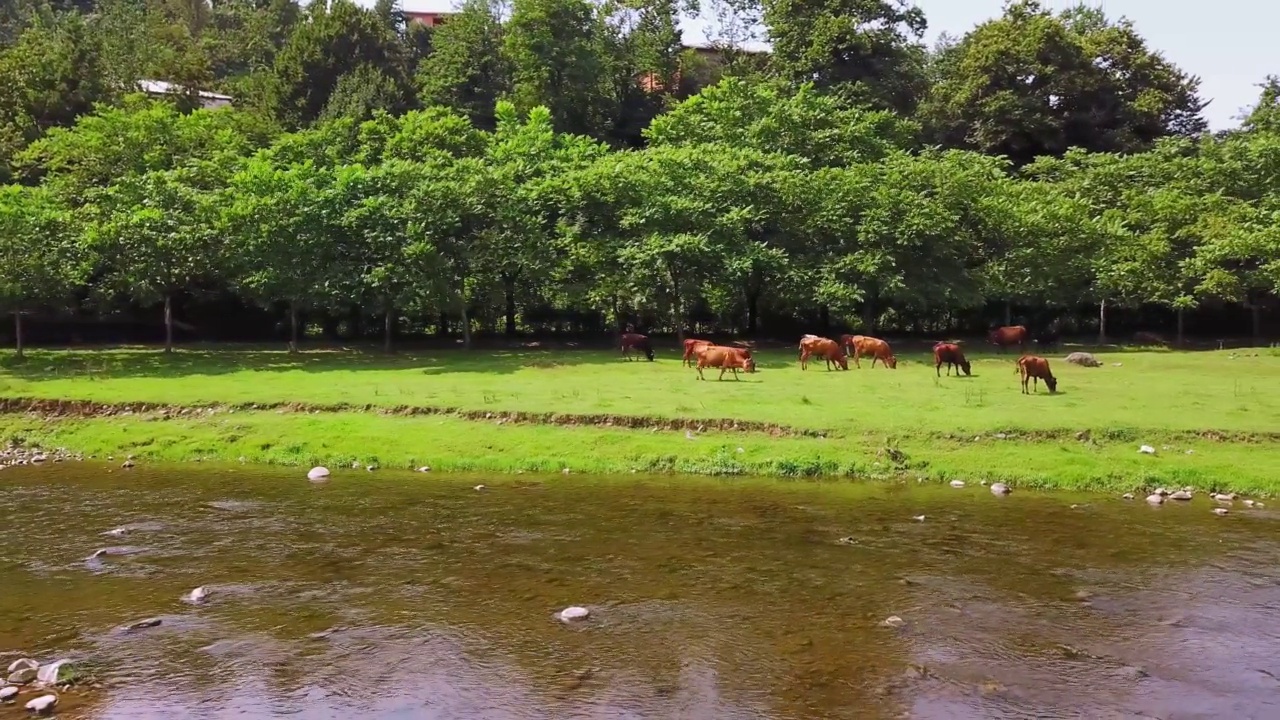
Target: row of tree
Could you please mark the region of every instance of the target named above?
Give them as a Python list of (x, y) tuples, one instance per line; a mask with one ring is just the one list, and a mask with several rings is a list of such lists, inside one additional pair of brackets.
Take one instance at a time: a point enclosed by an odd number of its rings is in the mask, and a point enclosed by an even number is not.
[(645, 130), (645, 148), (620, 150), (597, 138), (559, 130), (552, 108), (497, 101), (491, 131), (456, 109), (436, 107), (357, 120), (344, 116), (286, 133), (273, 133), (252, 110), (184, 111), (137, 95), (81, 116), (68, 128), (53, 128), (17, 155), (14, 168), (24, 182), (0, 190), (0, 298), (22, 323), (23, 310), (132, 304), (162, 309), (171, 346), (175, 298), (197, 290), (228, 292), (286, 317), (295, 344), (306, 312), (359, 309), (382, 316), (388, 344), (397, 326), (432, 324), (459, 329), (469, 346), (474, 328), (516, 330), (547, 308), (598, 313), (614, 326), (641, 311), (658, 326), (681, 334), (691, 319), (713, 318), (723, 327), (751, 332), (765, 316), (846, 320), (867, 330), (946, 328), (986, 305), (1107, 308), (1160, 305), (1181, 316), (1203, 304), (1239, 303), (1252, 310), (1257, 334), (1262, 308), (1275, 302), (1280, 286), (1280, 144), (1275, 95), (1269, 89), (1241, 132), (1165, 138), (1144, 153), (1070, 151), (1023, 164), (972, 150), (922, 146), (919, 124), (892, 112), (861, 106), (814, 86), (729, 77), (658, 115)]
[[(927, 20), (919, 9), (895, 0), (469, 0), (437, 28), (406, 20), (393, 0), (379, 0), (367, 9), (345, 0), (164, 0), (8, 0), (0, 14), (0, 168), (52, 127), (68, 127), (97, 103), (117, 103), (144, 79), (172, 81), (187, 90), (186, 105), (194, 108), (198, 89), (225, 92), (265, 127), (292, 131), (340, 116), (363, 122), (379, 109), (394, 115), (429, 107), (449, 107), (489, 132), (495, 128), (497, 101), (509, 99), (520, 113), (546, 106), (557, 131), (585, 135), (617, 147), (639, 147), (652, 118), (726, 75), (755, 81), (779, 80), (793, 91), (806, 84), (847, 106), (890, 111), (915, 120), (921, 143), (1007, 156), (1018, 167), (1044, 155), (1059, 156), (1071, 147), (1110, 152), (1147, 150), (1162, 136), (1195, 136), (1205, 129), (1197, 81), (1151, 50), (1130, 23), (1109, 21), (1100, 11), (1081, 7), (1054, 14), (1034, 0), (1013, 0), (1002, 16), (928, 49), (921, 42)], [(678, 28), (682, 17), (714, 15), (708, 53), (686, 48)], [(745, 52), (743, 48), (762, 27), (773, 45), (770, 53)]]

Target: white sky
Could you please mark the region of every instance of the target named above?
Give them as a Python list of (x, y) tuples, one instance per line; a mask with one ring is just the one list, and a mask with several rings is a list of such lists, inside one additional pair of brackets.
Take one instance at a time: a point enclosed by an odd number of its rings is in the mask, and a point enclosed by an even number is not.
[[(1202, 78), (1201, 96), (1211, 102), (1204, 112), (1213, 131), (1235, 126), (1242, 111), (1256, 102), (1260, 84), (1268, 73), (1280, 74), (1280, 42), (1276, 36), (1280, 23), (1280, 3), (1263, 0), (1218, 0), (1211, 4), (1172, 0), (1086, 0), (1089, 5), (1100, 5), (1110, 18), (1124, 17), (1131, 19), (1148, 44), (1185, 71)], [(931, 44), (943, 32), (959, 37), (982, 21), (1000, 15), (1004, 0), (914, 0), (924, 10), (930, 25), (925, 39)], [(402, 0), (405, 11), (446, 11), (455, 6), (454, 0)], [(704, 43), (706, 23), (699, 19), (683, 23), (686, 42)], [(1046, 7), (1060, 9), (1077, 4), (1074, 0), (1041, 0)]]

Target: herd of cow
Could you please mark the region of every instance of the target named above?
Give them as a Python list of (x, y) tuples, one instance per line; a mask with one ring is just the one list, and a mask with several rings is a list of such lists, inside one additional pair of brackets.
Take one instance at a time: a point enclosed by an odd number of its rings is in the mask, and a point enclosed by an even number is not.
[[(802, 371), (806, 369), (810, 360), (816, 358), (824, 361), (829, 372), (833, 367), (848, 371), (848, 356), (852, 356), (856, 367), (861, 367), (860, 358), (869, 357), (873, 368), (878, 361), (887, 369), (897, 369), (897, 361), (888, 343), (882, 339), (860, 335), (841, 335), (839, 341), (806, 333), (801, 339), (799, 360)], [(738, 345), (724, 346), (700, 339), (685, 339), (684, 344), (683, 364), (696, 368), (700, 379), (706, 380), (703, 373), (704, 368), (720, 369), (720, 381), (730, 371), (738, 379), (738, 370), (754, 374), (756, 367), (750, 348)], [(1020, 375), (1023, 393), (1029, 394), (1028, 382), (1038, 391), (1038, 381), (1043, 380), (1051, 394), (1057, 391), (1057, 382), (1046, 359), (1035, 355), (1021, 354), (1016, 363), (1016, 371)], [(940, 342), (932, 347), (936, 373), (940, 378), (942, 365), (946, 364), (948, 377), (955, 370), (957, 377), (962, 370), (967, 377), (971, 374), (971, 365), (958, 343)], [(1025, 349), (1029, 334), (1025, 326), (1006, 326), (993, 329), (988, 336), (988, 341), (1002, 350), (1014, 346)], [(643, 353), (649, 361), (655, 360), (650, 338), (643, 334), (625, 333), (621, 337), (621, 348), (624, 359), (633, 359), (635, 353)]]

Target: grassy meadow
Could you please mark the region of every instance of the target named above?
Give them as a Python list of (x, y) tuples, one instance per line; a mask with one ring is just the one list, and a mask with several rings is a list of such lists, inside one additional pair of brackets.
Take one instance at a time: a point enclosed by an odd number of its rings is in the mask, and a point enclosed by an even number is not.
[[(1047, 354), (1059, 379), (1059, 394), (1022, 395), (1011, 354), (972, 352), (973, 377), (937, 377), (928, 354), (899, 351), (899, 369), (800, 370), (793, 349), (759, 350), (759, 373), (718, 382), (681, 366), (678, 350), (660, 346), (657, 362), (624, 362), (616, 351), (567, 350), (445, 351), (391, 355), (348, 350), (288, 352), (221, 348), (183, 350), (168, 357), (152, 349), (32, 352), (24, 362), (8, 361), (0, 368), (0, 397), (157, 403), (174, 406), (233, 405), (215, 412), (167, 417), (156, 413), (80, 418), (47, 418), (28, 413), (0, 414), (0, 433), (12, 440), (105, 456), (129, 452), (148, 460), (348, 465), (354, 463), (442, 470), (610, 473), (636, 472), (987, 479), (1047, 487), (1137, 488), (1162, 483), (1280, 492), (1280, 350), (1266, 348), (1209, 352), (1098, 351), (1103, 368), (1079, 368), (1059, 360), (1069, 349)], [(442, 408), (498, 413), (511, 411), (639, 417), (749, 420), (822, 433), (816, 436), (756, 432), (695, 432), (643, 427), (509, 423), (444, 414), (403, 416), (366, 411), (252, 410), (253, 403)], [(1136, 452), (1140, 443), (1158, 448), (1155, 457)]]

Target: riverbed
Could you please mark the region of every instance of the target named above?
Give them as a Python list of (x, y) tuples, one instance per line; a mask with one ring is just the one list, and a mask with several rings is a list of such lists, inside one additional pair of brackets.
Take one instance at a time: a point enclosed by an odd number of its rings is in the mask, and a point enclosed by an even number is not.
[[(1017, 491), (1001, 498), (986, 488), (663, 478), (511, 477), (496, 479), (352, 470), (313, 484), (298, 469), (111, 467), (66, 463), (7, 469), (0, 476), (0, 660), (70, 658), (101, 687), (76, 687), (58, 707), (63, 718), (465, 718), (522, 719), (617, 718), (809, 719), (830, 718), (1280, 718), (1280, 514), (1235, 503), (1220, 517), (1207, 498), (1155, 507), (1117, 497)], [(563, 623), (554, 614), (576, 604), (591, 611), (587, 620)], [(197, 585), (210, 591), (201, 605), (181, 601)], [(132, 631), (121, 627), (151, 617), (161, 624)], [(21, 704), (0, 707), (0, 718), (22, 716)]]

